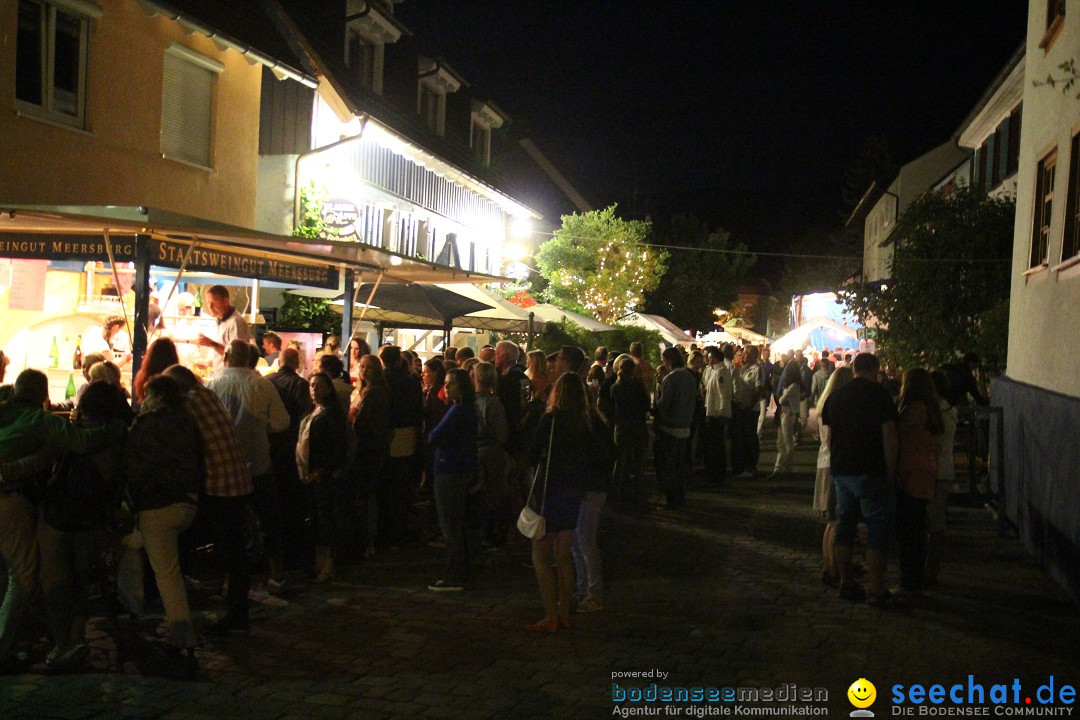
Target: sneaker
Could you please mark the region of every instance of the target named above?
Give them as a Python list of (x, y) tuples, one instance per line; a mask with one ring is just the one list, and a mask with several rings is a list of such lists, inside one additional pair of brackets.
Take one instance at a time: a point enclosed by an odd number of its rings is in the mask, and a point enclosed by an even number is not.
[(576, 612), (581, 613), (588, 613), (601, 611), (605, 608), (601, 602), (590, 596), (585, 598), (577, 607)]
[(89, 653), (89, 647), (84, 643), (78, 643), (66, 649), (56, 646), (47, 655), (45, 662), (47, 669), (58, 672), (69, 672), (81, 667)]
[(749, 479), (754, 477), (755, 475), (753, 471), (748, 470), (733, 476), (738, 479)]
[(439, 579), (428, 586), (428, 590), (436, 592), (460, 592), (464, 590), (464, 586), (463, 585)]

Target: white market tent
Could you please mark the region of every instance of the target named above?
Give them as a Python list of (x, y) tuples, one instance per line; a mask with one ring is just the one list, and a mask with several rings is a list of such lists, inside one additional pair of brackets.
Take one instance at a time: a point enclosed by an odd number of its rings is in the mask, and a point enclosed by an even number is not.
[(739, 343), (739, 338), (723, 330), (715, 330), (707, 334), (697, 336), (697, 343), (702, 346), (717, 345), (725, 343)]
[(658, 332), (665, 341), (671, 344), (687, 347), (696, 342), (694, 338), (679, 328), (667, 318), (657, 315), (638, 313), (632, 313), (620, 319), (619, 323), (639, 327)]
[(526, 312), (532, 311), (536, 317), (546, 322), (558, 323), (564, 320), (577, 325), (587, 330), (598, 332), (614, 331), (615, 328), (589, 317), (559, 308), (550, 304), (539, 304), (526, 309)]
[(857, 347), (857, 334), (856, 330), (825, 316), (816, 316), (772, 343), (771, 348), (774, 353), (782, 353), (794, 349), (800, 349), (808, 345), (812, 345), (812, 335), (816, 332), (829, 338), (832, 342), (816, 348), (820, 350), (834, 347), (837, 340), (845, 340), (850, 338), (850, 342), (840, 342), (844, 345), (851, 344)]

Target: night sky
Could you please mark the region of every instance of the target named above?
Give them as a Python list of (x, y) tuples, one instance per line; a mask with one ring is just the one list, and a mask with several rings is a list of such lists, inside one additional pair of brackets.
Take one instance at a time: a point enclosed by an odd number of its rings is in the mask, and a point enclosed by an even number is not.
[(1025, 36), (1026, 0), (967, 0), (908, 2), (773, 1), (757, 0), (530, 2), (526, 0), (405, 0), (396, 12), (429, 51), (443, 56), (473, 87), (502, 107), (597, 207), (616, 202), (629, 214), (689, 211), (732, 230), (755, 250), (783, 249), (808, 228), (836, 225), (844, 207), (841, 196), (844, 175), (869, 135), (885, 135), (901, 164), (949, 139)]

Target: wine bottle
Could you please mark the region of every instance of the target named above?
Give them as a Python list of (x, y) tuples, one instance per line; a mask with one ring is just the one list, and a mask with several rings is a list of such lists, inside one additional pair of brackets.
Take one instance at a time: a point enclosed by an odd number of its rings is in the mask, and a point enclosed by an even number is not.
[(76, 388), (74, 378), (74, 371), (69, 374), (69, 379), (66, 387), (65, 394), (65, 400), (70, 400), (75, 397), (76, 393)]
[(82, 352), (81, 347), (81, 335), (77, 336), (77, 340), (74, 352), (72, 365), (74, 370), (81, 370), (83, 366)]
[(60, 354), (57, 340), (57, 336), (53, 336), (49, 352), (50, 366), (52, 368), (59, 368), (59, 356)]

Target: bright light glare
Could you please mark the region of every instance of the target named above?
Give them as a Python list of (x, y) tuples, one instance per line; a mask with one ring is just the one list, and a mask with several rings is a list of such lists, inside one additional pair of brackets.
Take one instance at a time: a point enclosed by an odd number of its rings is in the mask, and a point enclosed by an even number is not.
[(524, 216), (519, 216), (512, 219), (510, 225), (511, 234), (515, 237), (522, 238), (529, 236), (533, 231), (533, 226), (531, 218)]
[(519, 244), (513, 243), (508, 243), (504, 249), (504, 257), (508, 260), (519, 261), (528, 256), (527, 250)]
[(390, 255), (390, 264), (393, 266), (400, 266), (404, 260), (400, 256), (394, 255)]

